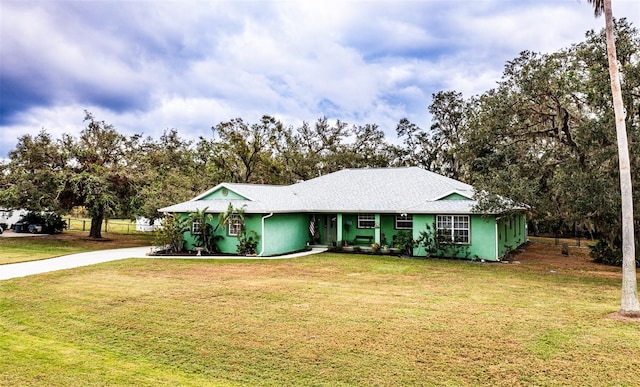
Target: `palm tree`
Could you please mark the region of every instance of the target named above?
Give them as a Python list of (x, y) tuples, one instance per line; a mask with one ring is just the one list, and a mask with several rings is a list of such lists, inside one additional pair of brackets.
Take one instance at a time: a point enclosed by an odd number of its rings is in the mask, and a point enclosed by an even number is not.
[(640, 317), (640, 308), (637, 291), (633, 212), (632, 183), (630, 169), (630, 162), (624, 112), (616, 51), (611, 0), (587, 0), (594, 6), (595, 16), (605, 15), (605, 28), (609, 70), (615, 117), (619, 159), (622, 212), (622, 238), (623, 242), (622, 287), (621, 308), (618, 313), (623, 316)]

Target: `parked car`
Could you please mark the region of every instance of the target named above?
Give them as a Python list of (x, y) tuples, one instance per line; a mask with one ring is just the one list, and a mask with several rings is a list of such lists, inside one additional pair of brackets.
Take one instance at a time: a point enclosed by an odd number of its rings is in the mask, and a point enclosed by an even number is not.
[(28, 227), (29, 232), (33, 234), (42, 232), (43, 226), (39, 224), (30, 224)]
[(19, 233), (24, 233), (29, 231), (28, 228), (28, 224), (23, 222), (17, 222), (13, 225), (14, 231), (14, 232)]

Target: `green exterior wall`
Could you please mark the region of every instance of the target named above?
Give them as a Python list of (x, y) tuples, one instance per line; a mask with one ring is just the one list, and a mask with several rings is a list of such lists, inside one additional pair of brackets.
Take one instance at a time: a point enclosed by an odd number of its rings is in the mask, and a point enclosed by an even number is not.
[[(354, 244), (355, 236), (370, 236), (375, 240), (375, 228), (358, 228), (357, 213), (348, 213), (346, 214), (342, 214), (343, 225), (342, 226), (342, 233), (343, 241), (345, 241), (350, 245)], [(359, 244), (363, 244), (363, 242), (359, 242)]]
[[(381, 226), (378, 228), (357, 228), (357, 214), (352, 213), (340, 214), (343, 222), (342, 231), (342, 240), (347, 242), (349, 245), (354, 244), (355, 236), (371, 236), (373, 241), (392, 248), (392, 242), (395, 235), (402, 231), (407, 231), (411, 232), (411, 230), (395, 230), (395, 214), (377, 214), (377, 223)], [(351, 225), (347, 225), (347, 221), (351, 221)], [(364, 242), (359, 242), (361, 246)]]
[[(222, 239), (217, 241), (216, 243), (221, 253), (230, 254), (235, 254), (237, 251), (238, 240), (236, 236), (232, 236), (228, 235), (228, 227), (219, 227), (214, 234), (217, 235), (222, 236)], [(184, 246), (187, 251), (194, 251), (196, 248), (195, 244), (196, 238), (191, 234), (190, 229), (184, 233), (185, 246)], [(260, 229), (255, 228), (255, 215), (245, 215), (245, 224), (247, 227), (247, 231), (254, 230), (260, 235)], [(218, 226), (218, 213), (214, 214), (211, 214), (211, 218), (207, 223), (212, 225), (214, 228)], [(188, 217), (188, 214), (183, 214), (183, 217)]]
[[(223, 237), (222, 240), (217, 241), (217, 245), (221, 253), (235, 254), (237, 250), (237, 236), (228, 236), (228, 228), (217, 227), (215, 234)], [(185, 242), (184, 248), (189, 251), (194, 251), (196, 248), (195, 244), (196, 238), (192, 235), (190, 229), (183, 234)], [(214, 228), (218, 226), (218, 214), (211, 214), (211, 219), (207, 223), (212, 225)], [(245, 224), (249, 224), (249, 220), (250, 216), (245, 216)], [(182, 214), (183, 218), (188, 217), (188, 214)]]
[[(435, 220), (435, 215), (429, 214), (413, 214), (413, 227), (412, 236), (415, 241), (420, 237), (421, 232), (426, 230), (427, 225), (433, 229), (433, 227)], [(426, 253), (423, 247), (418, 246), (413, 248), (413, 252), (414, 256), (426, 256)], [(433, 232), (433, 230), (430, 231)]]
[[(430, 232), (434, 232), (434, 227), (436, 215), (430, 214), (413, 214), (413, 230), (399, 230), (395, 228), (395, 214), (379, 214), (379, 239), (376, 239), (376, 229), (357, 229), (357, 214), (350, 213), (342, 214), (343, 224), (343, 239), (352, 245), (356, 235), (365, 235), (374, 237), (374, 241), (393, 247), (400, 247), (393, 244), (394, 236), (401, 232), (406, 231), (410, 232), (414, 240), (418, 239), (422, 231), (426, 230), (427, 225), (431, 228)], [(495, 216), (484, 217), (480, 215), (470, 215), (470, 244), (456, 245), (458, 248), (444, 250), (437, 253), (437, 257), (451, 257), (455, 255), (460, 258), (496, 260)], [(426, 256), (425, 247), (419, 246), (414, 249), (414, 256)], [(347, 221), (351, 221), (351, 225), (347, 226)], [(500, 257), (505, 253), (501, 252)]]
[(258, 247), (258, 252), (260, 252), (264, 243), (264, 256), (283, 254), (289, 252), (301, 250), (305, 248), (310, 238), (309, 229), (310, 215), (306, 214), (275, 214), (265, 220), (265, 236), (260, 237), (260, 243)]
[[(265, 219), (265, 228), (266, 240), (262, 233), (262, 217), (269, 214), (245, 214), (245, 224), (247, 232), (254, 231), (258, 234), (258, 244), (255, 252), (260, 253), (264, 244), (264, 250), (263, 255), (275, 255), (304, 249), (309, 239), (309, 224), (310, 216), (306, 214), (275, 214)], [(235, 254), (237, 250), (238, 241), (237, 237), (228, 235), (228, 228), (218, 228), (215, 234), (224, 237), (216, 243), (221, 253), (230, 254)], [(192, 234), (188, 231), (184, 233), (185, 245), (185, 249), (191, 251), (195, 250), (195, 239)], [(212, 214), (213, 218), (210, 224), (215, 228), (218, 223), (217, 218), (219, 214)]]
[[(234, 200), (237, 199), (242, 200), (246, 200), (246, 198), (225, 187), (221, 187), (202, 198), (203, 200), (222, 199)], [(226, 195), (224, 194), (226, 189)]]
[[(439, 257), (450, 257), (454, 255), (459, 258), (482, 259), (493, 261), (498, 260), (514, 249), (526, 242), (526, 219), (523, 213), (511, 217), (497, 218), (493, 216), (470, 215), (470, 243), (435, 253)], [(259, 237), (257, 253), (263, 252), (264, 256), (277, 255), (304, 249), (310, 240), (309, 225), (311, 214), (274, 214), (264, 219), (264, 235), (262, 235), (262, 217), (269, 214), (245, 214), (245, 224), (248, 232), (255, 231)], [(427, 224), (433, 233), (436, 215), (430, 214), (413, 214), (413, 230), (395, 230), (395, 214), (376, 214), (377, 228), (357, 228), (357, 213), (337, 214), (337, 236), (350, 245), (354, 244), (355, 236), (360, 235), (371, 236), (373, 241), (392, 247), (399, 247), (392, 244), (394, 236), (403, 231), (410, 231), (414, 240), (418, 239), (422, 231), (426, 230)], [(237, 237), (227, 235), (227, 229), (219, 229), (215, 233), (224, 237), (217, 243), (222, 253), (236, 254), (238, 241)], [(194, 243), (195, 239), (188, 230), (184, 235), (186, 250), (195, 250)], [(424, 246), (417, 246), (413, 252), (415, 256), (427, 256)], [(216, 226), (218, 214), (212, 214), (211, 225)], [(496, 231), (499, 237), (496, 242)], [(368, 243), (360, 241), (360, 245)]]
[[(371, 230), (370, 234), (358, 234), (359, 229), (357, 229), (357, 214), (342, 214), (343, 225), (342, 226), (342, 234), (343, 240), (350, 244), (354, 241), (355, 235), (373, 235), (373, 230)], [(360, 230), (363, 231), (370, 231), (368, 230)], [(340, 227), (340, 225), (337, 226)]]
[(513, 216), (501, 218), (498, 219), (498, 248), (499, 256), (502, 257), (526, 242), (527, 235), (526, 226), (526, 218), (524, 214), (517, 214)]
[[(183, 233), (183, 238), (185, 243), (184, 245), (184, 249), (190, 251), (194, 251), (195, 249), (195, 237), (191, 234), (190, 230), (187, 230), (187, 231)], [(181, 219), (184, 219), (188, 218), (188, 214), (181, 214)], [(216, 221), (211, 224), (217, 224), (217, 219)]]
[[(496, 261), (495, 234), (495, 218), (491, 216), (485, 217), (478, 215), (469, 215), (470, 219), (470, 244), (458, 244), (456, 248), (451, 248), (438, 252), (436, 256), (441, 257), (452, 257), (454, 254), (457, 258), (480, 259)], [(430, 215), (413, 215), (413, 236), (414, 240), (418, 239), (422, 231), (426, 230), (427, 225), (431, 228), (430, 232), (433, 234), (436, 215), (428, 214)], [(425, 247), (419, 246), (414, 248), (414, 256), (426, 256)]]
[(457, 193), (453, 193), (449, 195), (439, 200), (470, 200), (469, 198)]
[(471, 239), (470, 258), (478, 258), (493, 261), (498, 260), (496, 256), (496, 250), (495, 225), (496, 221), (495, 216), (471, 215)]
[[(224, 230), (220, 229), (218, 230), (218, 234), (223, 236), (222, 240), (217, 243), (222, 253), (226, 253), (233, 254), (237, 253), (238, 240), (237, 236), (232, 236), (228, 235), (228, 229), (227, 226)], [(245, 225), (247, 232), (255, 231), (258, 236), (259, 243), (256, 249), (257, 253), (260, 252), (262, 236), (261, 233), (261, 215), (255, 214), (245, 214), (244, 217)], [(218, 214), (213, 215), (217, 218)]]

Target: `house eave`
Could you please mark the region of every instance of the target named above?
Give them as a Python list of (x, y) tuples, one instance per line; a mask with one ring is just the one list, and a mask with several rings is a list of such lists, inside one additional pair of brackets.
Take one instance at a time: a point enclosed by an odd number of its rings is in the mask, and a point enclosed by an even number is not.
[[(310, 208), (302, 209), (295, 209), (255, 208), (246, 207), (244, 211), (245, 214), (263, 214), (267, 213), (282, 214), (333, 214), (337, 213), (352, 214), (357, 214), (372, 213), (384, 215), (398, 215), (402, 214), (425, 215), (450, 214), (473, 215), (500, 215), (492, 213), (479, 213), (471, 211), (458, 209), (436, 210), (391, 210), (369, 209), (364, 208), (354, 209), (345, 208), (343, 209)], [(206, 213), (219, 213), (224, 210), (229, 203), (234, 204), (234, 200), (227, 200), (224, 204), (225, 208), (220, 207), (214, 208), (203, 204), (202, 206), (188, 206), (188, 204), (193, 204), (193, 202), (185, 202), (159, 209), (158, 211), (162, 213), (187, 212), (203, 211), (206, 207)], [(236, 200), (237, 208), (243, 205)], [(244, 200), (240, 202), (247, 203)]]
[[(389, 214), (481, 214), (473, 209), (477, 208), (476, 192), (472, 186), (416, 167), (351, 170), (347, 169), (299, 183), (285, 186), (233, 183), (221, 183), (188, 201), (159, 209), (162, 212), (191, 212), (208, 208), (207, 213), (218, 213), (227, 209), (230, 202), (234, 207), (245, 207), (245, 213), (251, 214), (280, 213), (364, 213)], [(234, 192), (233, 200), (217, 192), (224, 189)], [(487, 215), (497, 215), (502, 212), (496, 208), (494, 213), (483, 213)]]

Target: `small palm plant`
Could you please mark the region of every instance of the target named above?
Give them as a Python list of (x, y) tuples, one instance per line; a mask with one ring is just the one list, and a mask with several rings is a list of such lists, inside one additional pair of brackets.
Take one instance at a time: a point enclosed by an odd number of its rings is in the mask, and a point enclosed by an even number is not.
[(237, 236), (238, 241), (237, 250), (238, 255), (255, 255), (259, 239), (258, 235), (254, 230), (247, 232), (245, 222), (245, 206), (238, 208), (233, 207), (233, 206), (230, 202), (226, 211), (219, 214), (218, 221), (218, 226), (226, 227), (233, 222), (237, 222), (238, 225)]
[(215, 253), (219, 251), (217, 243), (222, 237), (214, 234), (220, 225), (218, 225), (214, 228), (212, 224), (214, 215), (206, 213), (208, 206), (203, 209), (194, 211), (188, 215), (187, 221), (195, 240), (195, 246), (202, 248), (203, 251), (207, 253)]
[(187, 224), (187, 219), (183, 218), (176, 214), (172, 214), (164, 218), (161, 227), (158, 228), (155, 238), (155, 244), (158, 246), (162, 246), (162, 249), (167, 252), (178, 252), (182, 251), (184, 243), (183, 235), (189, 228)]

